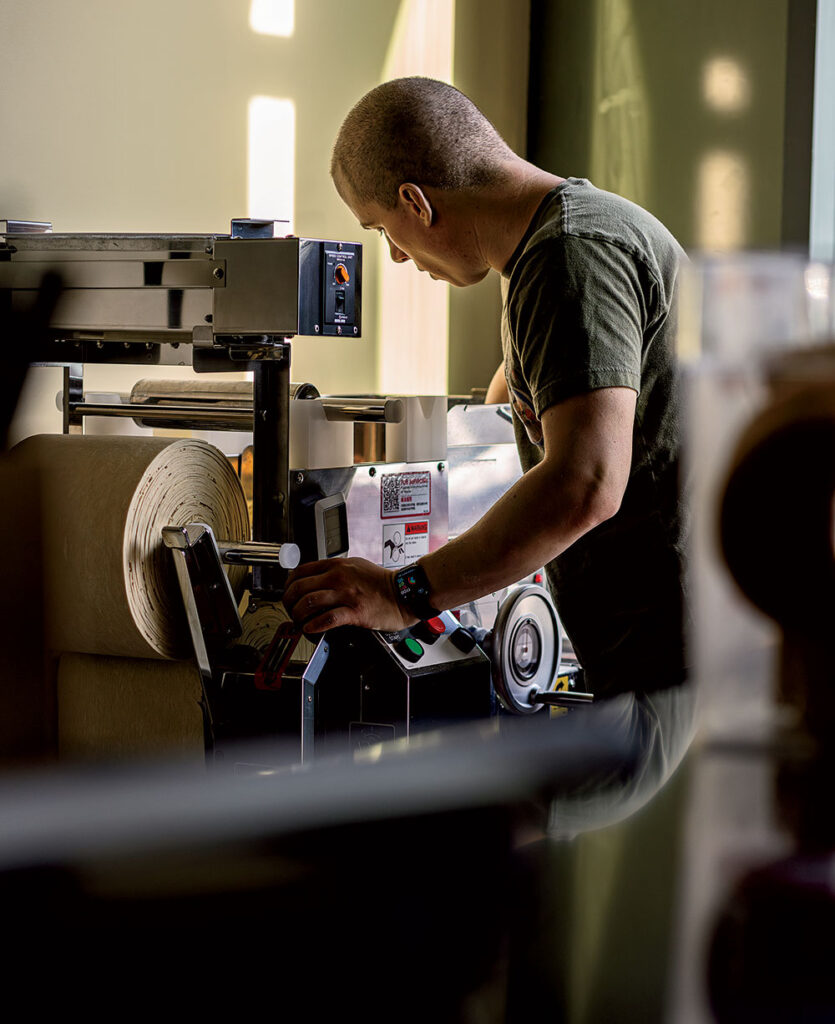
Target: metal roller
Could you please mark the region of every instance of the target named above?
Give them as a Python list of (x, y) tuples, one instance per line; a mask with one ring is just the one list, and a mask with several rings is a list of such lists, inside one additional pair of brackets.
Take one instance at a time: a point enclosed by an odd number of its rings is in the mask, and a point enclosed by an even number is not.
[[(140, 427), (162, 427), (174, 429), (203, 429), (248, 431), (253, 429), (253, 385), (251, 381), (140, 380), (119, 404), (86, 401), (71, 403), (71, 413), (81, 416), (105, 416), (131, 418)], [(321, 397), (317, 388), (309, 382), (290, 383), (290, 400), (320, 399), (327, 419), (334, 422), (399, 423), (403, 418), (403, 402), (395, 398), (362, 398), (331, 396)]]

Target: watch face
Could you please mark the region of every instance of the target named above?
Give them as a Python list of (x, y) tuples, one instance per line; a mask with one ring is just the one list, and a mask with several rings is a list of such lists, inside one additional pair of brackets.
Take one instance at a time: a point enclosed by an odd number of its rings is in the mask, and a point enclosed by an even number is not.
[(401, 570), (395, 574), (395, 584), (400, 599), (417, 618), (424, 619), (438, 613), (429, 603), (429, 589), (425, 574), (420, 565), (412, 565)]

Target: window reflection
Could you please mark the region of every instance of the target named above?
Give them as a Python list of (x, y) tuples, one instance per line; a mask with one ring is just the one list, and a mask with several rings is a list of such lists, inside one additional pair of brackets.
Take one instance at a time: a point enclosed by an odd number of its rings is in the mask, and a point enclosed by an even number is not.
[(249, 23), (253, 31), (260, 34), (287, 37), (292, 36), (294, 31), (294, 0), (252, 0), (250, 8)]
[(710, 250), (731, 250), (740, 248), (745, 245), (747, 234), (751, 185), (747, 162), (740, 154), (730, 151), (716, 151), (706, 153), (698, 167), (696, 223), (698, 246)]
[(293, 231), (294, 203), (295, 124), (295, 105), (291, 100), (257, 95), (250, 100), (248, 123), (248, 213), (250, 217), (288, 220), (288, 233)]
[(706, 63), (703, 70), (702, 85), (703, 97), (707, 106), (719, 113), (734, 114), (744, 111), (749, 105), (751, 97), (750, 79), (738, 61), (725, 57), (716, 57)]

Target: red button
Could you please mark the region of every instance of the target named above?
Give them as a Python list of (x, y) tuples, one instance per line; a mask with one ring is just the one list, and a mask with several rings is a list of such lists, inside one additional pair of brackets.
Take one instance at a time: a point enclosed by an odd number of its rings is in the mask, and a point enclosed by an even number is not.
[(543, 575), (538, 572), (534, 574), (533, 582), (540, 585), (543, 581)]
[(443, 621), (440, 617), (435, 617), (425, 620), (425, 625), (429, 632), (437, 636), (441, 635), (447, 630)]

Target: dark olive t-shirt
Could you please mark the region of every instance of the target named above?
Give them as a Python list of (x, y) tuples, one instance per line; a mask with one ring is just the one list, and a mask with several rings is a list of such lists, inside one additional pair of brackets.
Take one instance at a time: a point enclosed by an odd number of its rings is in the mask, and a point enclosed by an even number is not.
[(684, 520), (679, 493), (679, 388), (675, 354), (676, 286), (684, 252), (666, 228), (647, 211), (582, 179), (568, 179), (545, 197), (502, 275), (503, 300), (502, 337), (506, 373), (522, 466), (526, 471), (543, 457), (541, 418), (546, 409), (569, 397), (606, 387), (628, 387), (637, 392), (630, 476), (620, 509), (615, 516), (591, 530), (546, 567), (549, 583), (564, 627), (585, 670), (587, 686), (599, 696), (677, 685), (684, 678), (683, 601)]

